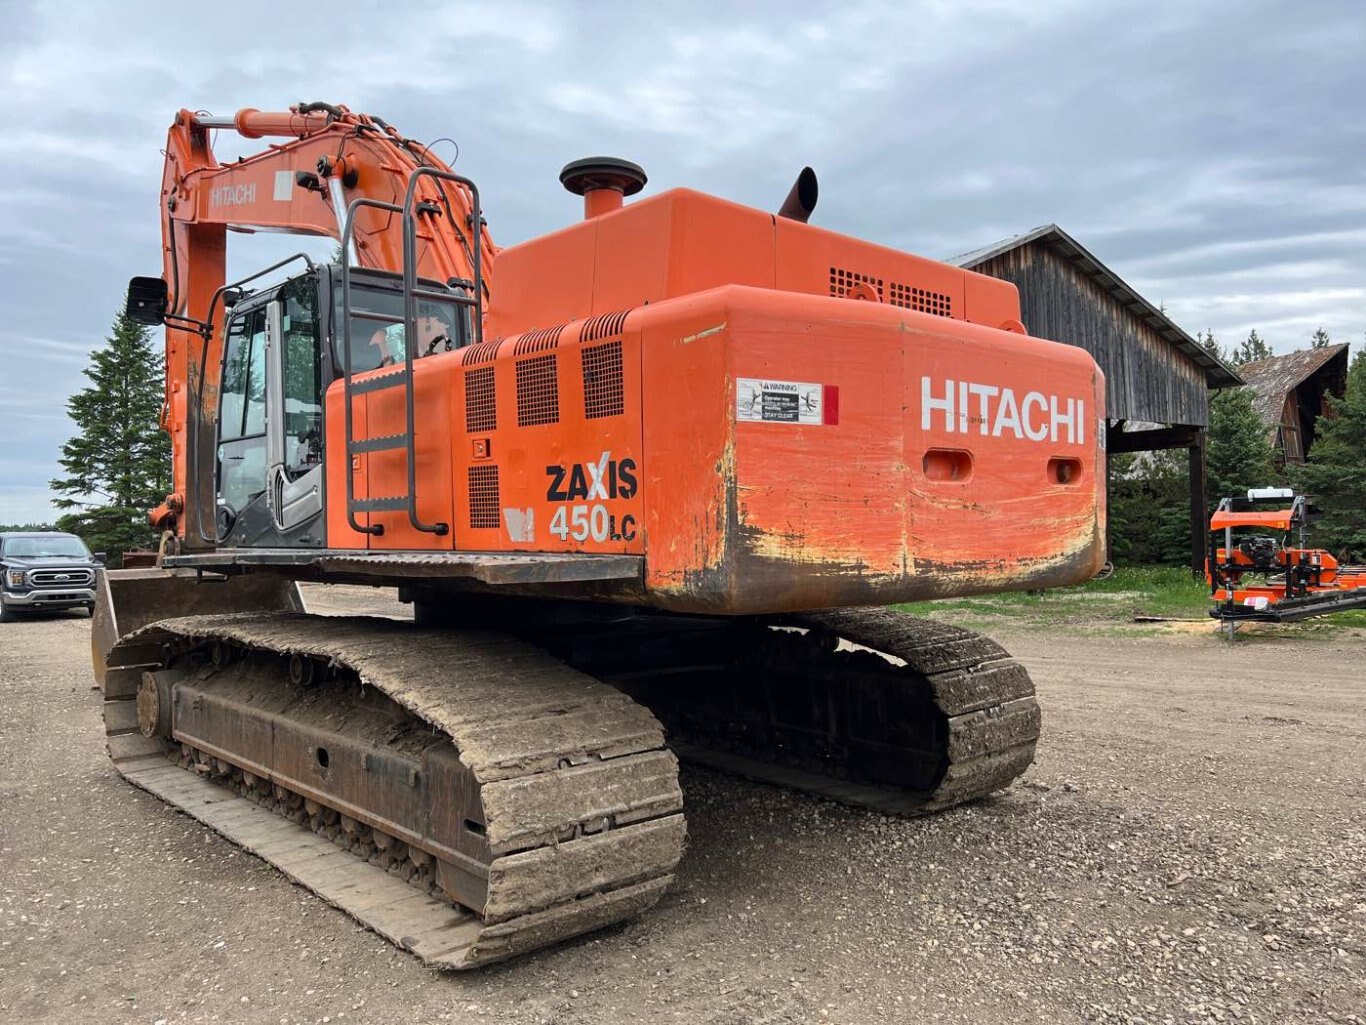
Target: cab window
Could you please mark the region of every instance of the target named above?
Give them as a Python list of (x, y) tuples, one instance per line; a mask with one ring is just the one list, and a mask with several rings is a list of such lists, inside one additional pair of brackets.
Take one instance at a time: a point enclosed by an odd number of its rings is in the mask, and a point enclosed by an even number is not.
[(293, 283), (282, 297), (284, 305), (282, 316), (284, 387), (284, 449), (285, 471), (292, 480), (322, 463), (322, 388), (316, 282), (312, 277)]
[(223, 373), (220, 390), (219, 457), (219, 496), (234, 513), (238, 513), (265, 490), (267, 453), (265, 430), (265, 372), (266, 314), (262, 306), (234, 318), (230, 323), (225, 344)]

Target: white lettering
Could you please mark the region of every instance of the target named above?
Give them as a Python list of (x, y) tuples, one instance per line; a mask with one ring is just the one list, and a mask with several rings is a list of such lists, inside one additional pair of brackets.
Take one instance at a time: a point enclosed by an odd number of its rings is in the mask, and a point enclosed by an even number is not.
[(1000, 391), (999, 387), (973, 383), (968, 386), (969, 392), (979, 398), (979, 407), (980, 435), (989, 435), (990, 429), (989, 399), (997, 395)]
[(932, 382), (930, 377), (924, 376), (922, 380), (922, 430), (930, 430), (932, 426), (932, 411), (937, 410), (944, 410), (944, 431), (951, 433), (954, 429), (954, 382), (950, 380), (946, 381), (945, 398), (941, 400), (933, 397), (931, 392)]
[(1059, 427), (1065, 424), (1067, 429), (1067, 443), (1072, 444), (1075, 438), (1075, 412), (1076, 400), (1072, 398), (1066, 399), (1066, 413), (1061, 411), (1059, 398), (1055, 395), (1049, 395), (1049, 439), (1055, 443), (1059, 440)]
[(595, 499), (605, 500), (609, 498), (606, 479), (607, 469), (610, 458), (610, 451), (603, 451), (597, 464), (589, 463), (585, 464), (590, 478), (588, 493), (586, 497), (590, 500)]
[[(1012, 435), (1017, 439), (1058, 444), (1081, 445), (1086, 444), (1086, 403), (1083, 399), (1029, 390), (1020, 401), (1012, 388), (966, 381), (946, 379), (939, 386), (930, 376), (921, 376), (921, 430), (941, 429), (946, 433), (968, 433), (975, 422), (979, 435), (999, 437)], [(942, 429), (935, 415), (936, 411), (943, 414)]]
[(1001, 395), (1001, 399), (992, 431), (993, 436), (1000, 437), (1006, 427), (1010, 428), (1017, 439), (1022, 438), (1021, 427), (1016, 400), (1012, 388), (1003, 388)]
[(1031, 429), (1030, 408), (1036, 405), (1042, 410), (1047, 410), (1048, 402), (1041, 393), (1032, 391), (1026, 394), (1021, 406), (1021, 413), (1025, 435), (1035, 442), (1045, 440), (1048, 436), (1048, 428), (1045, 424), (1036, 431)]
[(216, 186), (210, 192), (210, 206), (246, 205), (255, 202), (256, 194), (256, 186), (253, 182), (247, 184)]

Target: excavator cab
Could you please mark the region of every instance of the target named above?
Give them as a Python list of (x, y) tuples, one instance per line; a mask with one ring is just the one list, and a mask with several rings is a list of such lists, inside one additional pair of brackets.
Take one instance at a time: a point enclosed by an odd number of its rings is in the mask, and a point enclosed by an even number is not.
[[(473, 334), (465, 284), (420, 280), (421, 298), (404, 293), (402, 274), (322, 264), (258, 290), (224, 289), (226, 313), (220, 363), (204, 375), (219, 384), (201, 400), (201, 429), (214, 431), (213, 491), (216, 510), (212, 527), (204, 523), (206, 539), (218, 546), (241, 548), (315, 548), (325, 545), (324, 396), (331, 383), (469, 345)], [(164, 281), (162, 293), (154, 294), (135, 279), (129, 290), (129, 316), (160, 321), (165, 317)], [(408, 301), (413, 303), (413, 339), (407, 339)], [(215, 393), (217, 409), (207, 407)]]
[[(166, 282), (160, 278), (135, 278), (130, 282), (126, 313), (137, 324), (191, 326), (199, 336), (216, 334), (222, 341), (218, 363), (207, 366), (203, 377), (218, 387), (190, 391), (191, 425), (206, 436), (204, 446), (188, 445), (190, 492), (206, 498), (184, 510), (187, 532), (200, 548), (307, 550), (326, 546), (326, 394), (331, 384), (383, 375), (370, 340), (378, 326), (397, 339), (398, 362), (464, 347), (475, 339), (468, 281), (444, 283), (418, 278), (423, 297), (405, 295), (402, 273), (307, 262), (307, 269), (270, 286), (249, 290), (246, 281), (222, 288), (222, 328), (172, 313)], [(100, 574), (92, 653), (98, 679), (102, 679), (105, 658), (118, 636), (165, 617), (206, 609), (294, 611), (303, 608), (293, 582), (268, 573), (228, 576), (212, 589), (185, 588), (181, 577), (204, 579), (197, 570), (153, 568)], [(408, 300), (412, 300), (417, 328), (411, 348), (404, 340)]]

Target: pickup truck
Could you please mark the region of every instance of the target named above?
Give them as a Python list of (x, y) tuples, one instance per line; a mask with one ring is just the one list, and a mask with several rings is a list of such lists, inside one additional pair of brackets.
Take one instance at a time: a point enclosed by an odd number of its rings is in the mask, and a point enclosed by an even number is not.
[(29, 611), (54, 611), (81, 607), (94, 614), (96, 574), (103, 560), (91, 553), (82, 540), (74, 535), (58, 532), (0, 532), (0, 622), (12, 622), (18, 613)]

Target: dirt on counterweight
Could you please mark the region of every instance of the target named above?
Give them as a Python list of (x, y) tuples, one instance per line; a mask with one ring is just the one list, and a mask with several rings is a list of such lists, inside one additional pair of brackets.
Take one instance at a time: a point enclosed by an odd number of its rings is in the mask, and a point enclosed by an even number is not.
[[(687, 767), (682, 776), (691, 837), (675, 883), (653, 911), (627, 924), (493, 968), (458, 976), (434, 973), (212, 832), (120, 779), (104, 753), (98, 693), (89, 689), (88, 621), (73, 614), (4, 625), (0, 644), (0, 1014), (18, 1022), (690, 1022), (1266, 1022), (1366, 1022), (1366, 642), (1349, 631), (1309, 639), (1265, 635), (1230, 646), (1212, 636), (1116, 631), (1093, 637), (1053, 628), (992, 632), (1032, 673), (1046, 718), (1036, 765), (1006, 794), (924, 819), (902, 820)], [(317, 611), (407, 613), (378, 590), (309, 590)]]

